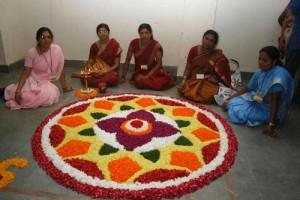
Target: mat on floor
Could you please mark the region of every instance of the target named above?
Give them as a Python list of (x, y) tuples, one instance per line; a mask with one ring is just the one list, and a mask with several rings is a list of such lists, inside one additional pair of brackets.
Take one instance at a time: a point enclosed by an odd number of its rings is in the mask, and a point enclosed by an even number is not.
[(209, 109), (181, 98), (158, 95), (126, 93), (100, 96), (94, 98), (81, 100), (71, 103), (56, 110), (40, 123), (32, 138), (32, 146), (34, 157), (42, 169), (58, 183), (78, 192), (80, 192), (95, 198), (134, 199), (148, 199), (175, 198), (195, 191), (227, 172), (233, 164), (237, 151), (237, 140), (226, 120)]

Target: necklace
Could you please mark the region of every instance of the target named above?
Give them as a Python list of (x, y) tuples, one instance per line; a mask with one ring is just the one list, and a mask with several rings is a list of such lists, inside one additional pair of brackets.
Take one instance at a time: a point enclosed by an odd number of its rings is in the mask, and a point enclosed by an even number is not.
[(146, 43), (144, 42), (142, 43), (140, 38), (139, 43), (139, 47), (141, 52), (142, 52), (147, 48), (151, 41), (146, 42)]
[(52, 56), (51, 47), (50, 49), (50, 65), (49, 63), (45, 55), (46, 54), (42, 54), (47, 63), (48, 66), (52, 74)]
[(104, 50), (107, 46), (109, 42), (109, 38), (108, 40), (103, 40), (102, 43), (100, 39), (99, 42), (99, 48), (100, 50)]

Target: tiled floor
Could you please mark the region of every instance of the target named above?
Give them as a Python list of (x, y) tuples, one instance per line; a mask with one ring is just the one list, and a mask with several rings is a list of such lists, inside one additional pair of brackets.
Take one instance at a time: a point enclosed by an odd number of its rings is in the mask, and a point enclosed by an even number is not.
[[(249, 128), (229, 123), (234, 131), (237, 138), (239, 147), (237, 156), (234, 164), (228, 173), (220, 177), (208, 185), (192, 194), (185, 195), (179, 199), (216, 200), (292, 200), (300, 199), (300, 137), (299, 133), (300, 125), (300, 111), (298, 105), (292, 104), (291, 106), (289, 120), (283, 125), (277, 127), (277, 131), (281, 134), (282, 138), (280, 140), (276, 140), (260, 133), (261, 128)], [(15, 180), (6, 188), (0, 191), (0, 199), (7, 200), (43, 200), (47, 199), (76, 200), (91, 199), (88, 197), (70, 190), (58, 184), (49, 177), (44, 171), (40, 169), (37, 163), (33, 160), (31, 146), (31, 138), (36, 128), (43, 119), (59, 107), (77, 99), (72, 93), (62, 93), (60, 101), (52, 107), (44, 107), (28, 110), (9, 111), (3, 104), (0, 104), (0, 162), (6, 159), (14, 157), (22, 157), (28, 159), (30, 163), (25, 169), (19, 169), (11, 167), (10, 170), (15, 172)], [(127, 82), (117, 87), (108, 89), (107, 93), (130, 92), (157, 93), (173, 96), (179, 96), (175, 87), (166, 91), (159, 92), (146, 90), (143, 91), (137, 90)], [(7, 74), (5, 73), (0, 73), (0, 87), (3, 87), (11, 83), (15, 83), (19, 79), (20, 69)], [(81, 87), (78, 80), (70, 78), (70, 73), (75, 70), (67, 67), (66, 71), (68, 82), (76, 89)], [(219, 107), (215, 105), (209, 105), (208, 107), (227, 119), (226, 113), (223, 113)]]

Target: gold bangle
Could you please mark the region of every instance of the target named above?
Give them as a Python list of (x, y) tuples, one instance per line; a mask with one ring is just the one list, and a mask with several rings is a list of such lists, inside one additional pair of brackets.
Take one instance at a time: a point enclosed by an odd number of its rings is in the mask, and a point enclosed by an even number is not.
[(15, 93), (20, 93), (22, 91), (20, 90), (16, 90)]

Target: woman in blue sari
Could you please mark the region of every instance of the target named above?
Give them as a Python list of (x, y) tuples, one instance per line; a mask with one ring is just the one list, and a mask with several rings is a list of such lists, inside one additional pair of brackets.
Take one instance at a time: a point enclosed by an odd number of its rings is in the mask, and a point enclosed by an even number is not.
[(258, 59), (259, 68), (255, 72), (251, 79), (245, 88), (241, 90), (224, 102), (223, 107), (224, 110), (228, 110), (229, 121), (239, 124), (243, 124), (247, 126), (255, 126), (267, 124), (265, 128), (261, 132), (275, 138), (279, 138), (281, 136), (273, 130), (276, 123), (281, 123), (287, 119), (288, 111), (288, 107), (292, 99), (294, 86), (294, 82), (288, 71), (281, 67), (281, 61), (279, 60), (280, 54), (278, 49), (272, 46), (268, 46), (261, 49), (259, 53), (259, 61)]

